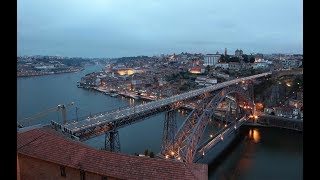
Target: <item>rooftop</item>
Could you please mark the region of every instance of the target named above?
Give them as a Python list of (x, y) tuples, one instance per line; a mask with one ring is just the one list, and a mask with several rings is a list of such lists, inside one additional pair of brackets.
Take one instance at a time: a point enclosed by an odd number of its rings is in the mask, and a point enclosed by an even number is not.
[(101, 175), (125, 179), (208, 179), (208, 166), (204, 164), (185, 163), (154, 158), (140, 157), (132, 155), (119, 154), (101, 150), (97, 150), (82, 143), (67, 139), (63, 137), (54, 130), (47, 128), (39, 128), (17, 133), (17, 153), (62, 165), (83, 170)]

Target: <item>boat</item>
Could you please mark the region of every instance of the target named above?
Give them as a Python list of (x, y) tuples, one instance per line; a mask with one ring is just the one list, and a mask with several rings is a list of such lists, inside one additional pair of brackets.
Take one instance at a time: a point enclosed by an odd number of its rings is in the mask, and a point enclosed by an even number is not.
[(120, 94), (116, 93), (110, 93), (110, 96), (112, 97), (116, 97)]

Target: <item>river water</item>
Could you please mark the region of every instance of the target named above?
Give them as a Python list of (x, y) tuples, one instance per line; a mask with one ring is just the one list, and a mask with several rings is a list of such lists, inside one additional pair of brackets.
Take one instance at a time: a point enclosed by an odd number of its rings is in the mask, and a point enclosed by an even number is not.
[[(209, 164), (209, 179), (259, 180), (268, 179), (291, 180), (298, 179), (302, 179), (303, 169), (303, 142), (302, 133), (293, 131), (273, 128), (241, 127), (239, 136), (218, 161), (213, 164)], [(142, 103), (144, 101), (135, 101), (132, 99), (117, 97), (111, 97), (95, 91), (77, 88), (77, 82), (86, 74), (92, 72), (101, 70), (101, 65), (87, 66), (82, 72), (42, 76), (17, 78), (17, 116), (18, 120), (31, 116), (40, 112), (45, 112), (37, 118), (30, 122), (30, 125), (50, 123), (50, 120), (62, 121), (61, 112), (48, 112), (48, 109), (54, 108), (59, 104), (69, 104), (74, 101), (74, 105), (67, 107), (67, 120), (75, 120), (100, 112), (111, 111), (111, 110)], [(120, 134), (121, 151), (128, 154), (139, 153), (143, 153), (145, 149), (158, 153), (160, 149), (163, 127), (164, 113), (160, 113), (145, 120), (119, 130)], [(100, 136), (84, 142), (100, 150), (104, 145), (104, 136)], [(185, 113), (178, 113), (177, 117), (178, 127), (186, 117)]]

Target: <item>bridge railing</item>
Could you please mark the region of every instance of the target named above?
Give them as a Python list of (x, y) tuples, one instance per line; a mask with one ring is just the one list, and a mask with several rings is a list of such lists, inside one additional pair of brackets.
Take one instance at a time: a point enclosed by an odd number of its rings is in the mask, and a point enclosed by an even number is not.
[[(200, 89), (198, 89), (183, 93), (174, 95), (174, 96), (163, 99), (158, 100), (136, 106), (131, 107), (127, 107), (121, 110), (117, 109), (114, 109), (113, 111), (103, 114), (100, 113), (100, 115), (95, 117), (96, 118), (88, 118), (87, 121), (83, 120), (84, 122), (80, 123), (80, 121), (76, 122), (82, 127), (78, 127), (81, 128), (79, 129), (88, 127), (94, 124), (99, 125), (101, 125), (101, 123), (112, 122), (116, 121), (120, 118), (114, 118), (125, 113), (127, 117), (133, 114), (131, 113), (135, 113), (135, 108), (141, 108), (140, 112), (151, 110), (148, 107), (154, 106), (153, 107), (153, 108), (157, 108), (186, 99), (194, 97), (204, 93), (223, 88), (225, 87), (241, 81), (245, 81), (246, 80), (264, 76), (265, 76), (272, 73), (270, 72), (267, 73), (264, 73), (247, 77), (235, 79), (230, 81), (228, 81), (207, 87)], [(75, 125), (69, 125), (69, 129), (70, 128), (77, 126), (77, 125), (73, 124)], [(147, 108), (142, 108), (142, 107), (146, 107)]]

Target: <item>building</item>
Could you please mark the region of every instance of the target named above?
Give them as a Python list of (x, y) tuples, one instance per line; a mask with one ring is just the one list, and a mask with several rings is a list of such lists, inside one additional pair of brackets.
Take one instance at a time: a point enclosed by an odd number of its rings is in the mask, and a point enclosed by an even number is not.
[(235, 52), (235, 56), (238, 57), (242, 57), (243, 53), (244, 52), (240, 49), (239, 51), (238, 48)]
[(204, 77), (197, 77), (195, 81), (198, 85), (203, 86), (208, 86), (213, 85), (217, 83), (217, 79)]
[(241, 69), (241, 63), (237, 62), (230, 62), (229, 65), (229, 69), (232, 70), (236, 70), (236, 71)]
[(217, 67), (219, 67), (223, 69), (229, 69), (229, 64), (227, 63), (218, 63), (214, 66)]
[(302, 100), (303, 102), (303, 90), (299, 90), (301, 91), (297, 91), (296, 98), (298, 100)]
[(35, 69), (43, 69), (41, 70), (54, 69), (55, 68), (54, 65), (44, 66), (46, 65), (42, 66), (36, 66)]
[(258, 59), (263, 59), (263, 54), (259, 53), (257, 53), (256, 55), (255, 53), (255, 58)]
[(220, 54), (208, 54), (204, 56), (204, 66), (209, 66), (207, 65), (211, 66), (214, 66), (218, 63), (221, 56)]
[(291, 106), (297, 108), (301, 108), (303, 105), (303, 101), (302, 100), (290, 99), (289, 100), (289, 106)]
[(287, 60), (281, 60), (281, 61), (283, 68), (284, 69), (288, 69), (297, 68), (302, 65), (302, 61), (301, 60), (289, 59)]
[(254, 62), (256, 63), (252, 63), (252, 68), (255, 69), (267, 69), (269, 67), (268, 63), (264, 62)]
[(193, 74), (200, 74), (205, 73), (205, 68), (203, 67), (193, 67), (189, 69), (189, 72)]
[(36, 179), (47, 180), (51, 179), (60, 180), (97, 180), (134, 179), (201, 179), (208, 180), (208, 165), (204, 164), (186, 163), (161, 159), (114, 153), (102, 150), (97, 150), (82, 143), (63, 137), (54, 130), (50, 128), (38, 128), (27, 131), (17, 133), (17, 175), (18, 179)]
[(272, 108), (264, 108), (264, 113), (270, 114), (274, 111), (273, 110)]
[(273, 111), (277, 117), (278, 116), (288, 118), (292, 118), (293, 116), (293, 114), (294, 108), (290, 107), (283, 106), (285, 107), (275, 107), (274, 106)]

